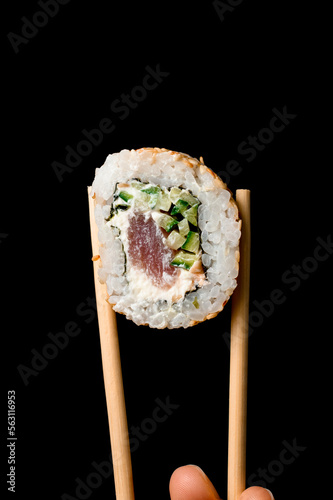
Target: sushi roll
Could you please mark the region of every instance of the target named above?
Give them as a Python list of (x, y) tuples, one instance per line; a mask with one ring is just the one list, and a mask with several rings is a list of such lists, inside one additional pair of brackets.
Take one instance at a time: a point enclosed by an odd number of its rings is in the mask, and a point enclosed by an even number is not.
[(121, 313), (138, 325), (148, 325), (153, 328), (186, 328), (216, 316), (224, 307), (237, 284), (241, 227), (237, 206), (228, 188), (216, 174), (205, 165), (202, 158), (198, 160), (186, 154), (158, 148), (143, 148), (138, 150), (123, 150), (108, 156), (103, 166), (97, 169), (91, 191), (95, 206), (95, 220), (98, 228), (99, 250), (99, 266), (98, 275), (101, 282), (106, 283), (109, 302), (117, 313)]

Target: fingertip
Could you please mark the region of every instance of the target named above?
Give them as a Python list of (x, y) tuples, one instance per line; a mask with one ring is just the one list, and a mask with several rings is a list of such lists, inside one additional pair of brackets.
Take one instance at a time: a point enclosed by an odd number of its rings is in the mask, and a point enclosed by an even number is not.
[(271, 491), (268, 489), (265, 490), (269, 493), (270, 497), (271, 500), (275, 500), (273, 495)]
[(268, 489), (256, 486), (254, 486), (245, 490), (241, 495), (239, 499), (240, 500), (274, 500), (273, 494)]
[(188, 465), (180, 467), (174, 471), (170, 479), (169, 489), (171, 500), (219, 500), (220, 498), (213, 485), (203, 471), (197, 465)]

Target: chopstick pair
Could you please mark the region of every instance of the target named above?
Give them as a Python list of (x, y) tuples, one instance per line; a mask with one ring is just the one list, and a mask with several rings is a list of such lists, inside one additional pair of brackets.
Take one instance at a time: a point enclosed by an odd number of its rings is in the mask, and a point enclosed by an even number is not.
[[(240, 243), (240, 264), (238, 280), (238, 285), (232, 297), (230, 352), (229, 409), (228, 466), (228, 500), (237, 500), (246, 487), (246, 434), (247, 400), (248, 346), (249, 291), (250, 277), (250, 190), (236, 190), (236, 200), (242, 221), (242, 233)], [(98, 260), (93, 260), (96, 299), (102, 358), (103, 372), (109, 425), (116, 496), (117, 500), (134, 500), (134, 491), (130, 448), (125, 404), (116, 318), (116, 314), (107, 300), (107, 294), (106, 285), (99, 282), (98, 277)], [(93, 256), (97, 256), (99, 252), (98, 230), (94, 215), (94, 200), (90, 195), (91, 187), (88, 187), (89, 213)]]

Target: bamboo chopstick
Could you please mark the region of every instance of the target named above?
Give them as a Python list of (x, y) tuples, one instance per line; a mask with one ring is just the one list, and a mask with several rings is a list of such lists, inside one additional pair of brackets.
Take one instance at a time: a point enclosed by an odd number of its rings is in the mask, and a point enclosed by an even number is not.
[[(116, 495), (117, 500), (134, 500), (134, 492), (131, 459), (125, 403), (118, 336), (116, 319), (116, 315), (111, 306), (107, 301), (107, 294), (106, 285), (101, 284), (98, 279), (98, 260), (94, 260), (93, 265), (98, 319), (102, 358), (103, 372), (108, 415)], [(97, 256), (99, 252), (98, 229), (95, 222), (94, 211), (94, 201), (90, 195), (91, 187), (88, 188), (89, 211), (93, 256)]]
[(228, 500), (238, 500), (246, 485), (246, 431), (247, 409), (247, 385), (248, 363), (248, 329), (249, 307), (250, 263), (250, 247), (251, 241), (250, 218), (250, 190), (236, 190), (236, 200), (242, 221), (242, 234), (240, 244), (240, 263), (238, 285), (232, 297), (231, 326), (230, 353), (229, 412), (228, 475)]

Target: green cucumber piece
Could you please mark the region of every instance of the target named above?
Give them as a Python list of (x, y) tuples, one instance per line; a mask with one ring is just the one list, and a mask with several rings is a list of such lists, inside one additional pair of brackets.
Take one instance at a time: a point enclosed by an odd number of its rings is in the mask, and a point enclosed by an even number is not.
[(155, 208), (158, 202), (159, 198), (159, 194), (155, 193), (157, 194), (152, 193), (154, 194), (150, 194), (150, 199), (148, 204), (151, 209)]
[(149, 209), (149, 205), (151, 198), (150, 194), (144, 193), (140, 192), (142, 191), (138, 191), (137, 196), (135, 196), (135, 201), (134, 199), (135, 207), (140, 209), (143, 211), (147, 210)]
[(177, 225), (178, 221), (172, 217), (166, 214), (156, 213), (157, 217), (154, 218), (158, 225), (164, 229), (168, 232), (170, 232), (172, 228), (176, 225)]
[(155, 208), (159, 199), (159, 196), (161, 192), (161, 188), (160, 188), (157, 186), (150, 186), (146, 188), (139, 190), (142, 192), (150, 195), (150, 199), (148, 204), (151, 209)]
[(170, 198), (172, 203), (176, 204), (176, 203), (180, 197), (180, 195), (182, 191), (181, 189), (176, 187), (172, 187), (170, 191)]
[(185, 243), (182, 245), (182, 249), (192, 253), (197, 253), (199, 250), (200, 243), (199, 234), (195, 232), (191, 231), (188, 232)]
[(185, 269), (186, 270), (190, 270), (193, 265), (197, 260), (197, 256), (191, 253), (184, 251), (179, 251), (171, 262), (170, 264), (173, 266)]
[(188, 220), (185, 218), (178, 222), (178, 228), (179, 232), (182, 236), (186, 237), (190, 229), (189, 226)]
[(159, 195), (157, 202), (157, 204), (155, 208), (157, 208), (166, 212), (170, 211), (171, 203), (169, 192), (162, 190)]
[(145, 186), (145, 184), (137, 180), (132, 180), (130, 185), (134, 188), (140, 190)]
[(119, 197), (127, 203), (133, 198), (133, 197), (134, 196), (129, 193), (125, 191), (121, 191), (119, 194)]
[(179, 197), (182, 200), (187, 202), (189, 206), (199, 205), (199, 200), (188, 192), (189, 191), (183, 190), (182, 191)]
[(175, 214), (179, 213), (183, 215), (189, 205), (187, 202), (181, 199), (179, 199), (176, 203), (171, 212), (171, 215), (175, 215)]
[(161, 188), (160, 188), (157, 186), (149, 186), (149, 187), (142, 189), (141, 188), (141, 192), (143, 192), (149, 194), (154, 194), (152, 195), (159, 194), (161, 192)]
[(182, 214), (189, 222), (195, 226), (197, 226), (198, 225), (197, 220), (198, 209), (198, 205), (195, 205), (193, 206), (187, 210)]
[(169, 235), (167, 239), (166, 240), (167, 245), (171, 248), (175, 250), (179, 249), (184, 243), (186, 240), (186, 238), (178, 233), (176, 230), (173, 230)]

